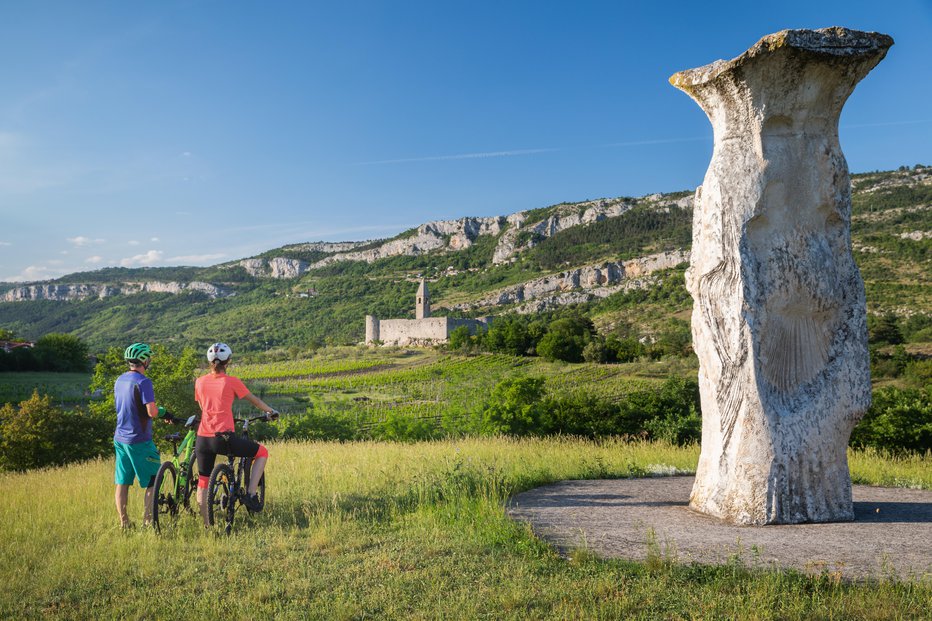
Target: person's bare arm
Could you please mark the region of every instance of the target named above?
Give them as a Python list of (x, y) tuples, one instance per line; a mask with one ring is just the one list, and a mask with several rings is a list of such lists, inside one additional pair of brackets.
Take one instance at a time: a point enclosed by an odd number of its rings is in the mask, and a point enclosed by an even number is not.
[(155, 402), (151, 402), (146, 404), (146, 409), (147, 413), (150, 418), (154, 419), (159, 417), (159, 412), (158, 407)]
[(243, 398), (248, 401), (255, 407), (261, 411), (267, 413), (275, 411), (273, 408), (251, 393), (250, 393)]

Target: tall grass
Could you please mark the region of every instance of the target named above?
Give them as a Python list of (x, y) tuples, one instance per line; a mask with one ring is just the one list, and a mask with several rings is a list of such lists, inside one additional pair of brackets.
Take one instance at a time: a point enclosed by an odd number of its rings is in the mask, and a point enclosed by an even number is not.
[[(748, 570), (736, 564), (720, 567), (681, 566), (667, 561), (644, 564), (598, 559), (583, 550), (563, 560), (522, 525), (506, 517), (506, 498), (519, 491), (560, 479), (615, 477), (641, 474), (661, 467), (692, 471), (699, 449), (656, 443), (592, 442), (563, 438), (517, 440), (498, 438), (406, 444), (371, 443), (281, 443), (271, 446), (267, 512), (249, 519), (240, 511), (231, 538), (203, 531), (194, 516), (184, 515), (160, 535), (140, 528), (126, 534), (115, 527), (111, 459), (0, 477), (0, 618), (371, 618), (743, 618), (766, 619), (829, 618), (923, 618), (932, 602), (932, 584), (891, 582), (848, 584), (786, 572)], [(865, 482), (906, 481), (931, 488), (932, 456), (899, 461), (872, 454), (851, 454), (854, 476)], [(141, 515), (141, 490), (131, 493), (131, 516)]]

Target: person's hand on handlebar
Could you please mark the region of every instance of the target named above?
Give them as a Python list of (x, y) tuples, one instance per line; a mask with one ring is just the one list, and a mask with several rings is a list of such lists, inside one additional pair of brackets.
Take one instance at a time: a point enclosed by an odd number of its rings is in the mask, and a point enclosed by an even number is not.
[(279, 413), (277, 410), (271, 409), (265, 413), (265, 420), (267, 421), (271, 421), (275, 420), (279, 417)]

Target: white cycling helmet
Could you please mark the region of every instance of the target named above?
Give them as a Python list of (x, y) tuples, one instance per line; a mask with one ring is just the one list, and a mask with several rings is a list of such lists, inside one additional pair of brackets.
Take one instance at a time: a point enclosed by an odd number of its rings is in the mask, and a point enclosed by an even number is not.
[(214, 343), (207, 351), (207, 358), (209, 362), (214, 362), (215, 360), (226, 361), (230, 359), (232, 355), (232, 351), (230, 347), (223, 343)]

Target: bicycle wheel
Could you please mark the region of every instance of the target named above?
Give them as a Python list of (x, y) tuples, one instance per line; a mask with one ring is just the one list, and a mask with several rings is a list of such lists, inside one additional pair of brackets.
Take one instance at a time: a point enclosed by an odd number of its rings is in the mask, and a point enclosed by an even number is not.
[(156, 475), (152, 497), (151, 516), (153, 526), (156, 531), (160, 531), (161, 522), (168, 519), (172, 519), (177, 516), (179, 507), (176, 499), (177, 483), (177, 472), (173, 463), (166, 461), (161, 466)]
[(208, 525), (217, 525), (218, 521), (223, 521), (226, 535), (231, 532), (234, 519), (236, 502), (233, 470), (228, 464), (222, 463), (215, 466), (210, 476), (208, 487)]

